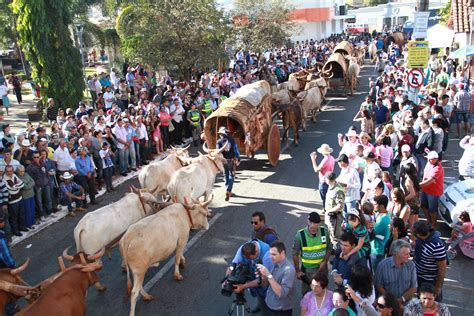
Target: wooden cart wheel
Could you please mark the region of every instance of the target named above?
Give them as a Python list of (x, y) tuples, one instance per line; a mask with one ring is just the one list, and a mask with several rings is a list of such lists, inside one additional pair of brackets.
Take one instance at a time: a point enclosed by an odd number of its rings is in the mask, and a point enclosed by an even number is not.
[(267, 142), (267, 153), (270, 164), (275, 167), (278, 163), (280, 154), (280, 132), (277, 125), (273, 124), (268, 135)]

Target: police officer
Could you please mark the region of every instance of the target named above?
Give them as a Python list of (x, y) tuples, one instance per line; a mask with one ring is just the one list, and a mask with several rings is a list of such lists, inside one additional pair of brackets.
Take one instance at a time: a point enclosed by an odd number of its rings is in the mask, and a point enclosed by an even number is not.
[(188, 112), (187, 115), (187, 119), (190, 124), (192, 133), (192, 137), (194, 146), (197, 146), (200, 138), (201, 130), (201, 116), (199, 112), (196, 107), (196, 106), (195, 102), (191, 103), (191, 108)]
[(327, 172), (325, 175), (325, 180), (328, 185), (328, 189), (326, 194), (325, 207), (326, 212), (325, 215), (325, 223), (328, 227), (330, 239), (333, 247), (335, 248), (338, 240), (342, 232), (341, 227), (343, 220), (342, 213), (344, 209), (345, 193), (344, 189), (341, 185), (336, 182), (337, 176), (334, 172)]
[(328, 269), (327, 265), (331, 252), (332, 247), (329, 237), (328, 230), (324, 224), (321, 224), (321, 218), (317, 212), (311, 212), (308, 217), (307, 226), (296, 233), (293, 244), (293, 260), (297, 278), (302, 280), (302, 295), (311, 290), (310, 285), (312, 278), (319, 272), (328, 273)]
[(203, 117), (203, 121), (208, 117), (210, 116), (213, 111), (212, 104), (212, 102), (210, 98), (206, 97), (204, 100), (204, 102), (202, 105), (201, 112)]
[(217, 143), (217, 148), (221, 148), (225, 146), (227, 148), (222, 152), (224, 157), (227, 161), (224, 166), (226, 193), (225, 201), (229, 201), (232, 194), (232, 190), (234, 181), (234, 172), (233, 174), (234, 163), (237, 167), (240, 163), (240, 154), (237, 145), (227, 129), (223, 126), (218, 130), (219, 139)]

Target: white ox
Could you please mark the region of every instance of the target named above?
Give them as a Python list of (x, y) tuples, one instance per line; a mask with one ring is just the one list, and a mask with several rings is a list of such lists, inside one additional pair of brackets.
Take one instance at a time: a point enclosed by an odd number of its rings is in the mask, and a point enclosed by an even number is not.
[(164, 195), (171, 177), (174, 172), (187, 165), (189, 161), (187, 159), (189, 155), (187, 150), (189, 146), (185, 148), (174, 148), (172, 152), (163, 160), (153, 162), (142, 169), (138, 176), (139, 182), (142, 189), (154, 190), (156, 197), (160, 194)]
[[(158, 266), (160, 262), (167, 259), (175, 251), (174, 280), (183, 280), (183, 276), (180, 274), (179, 267), (184, 265), (185, 261), (183, 253), (189, 237), (189, 233), (190, 229), (209, 229), (209, 224), (207, 218), (208, 212), (207, 205), (211, 202), (212, 198), (204, 203), (195, 204), (191, 207), (186, 205), (176, 204), (167, 207), (156, 214), (143, 219), (130, 227), (120, 241), (119, 245), (121, 254), (126, 268), (127, 276), (127, 294), (131, 296), (130, 316), (134, 316), (136, 303), (139, 294), (142, 294), (144, 300), (153, 300), (152, 296), (145, 292), (143, 285), (145, 274), (150, 266)], [(133, 276), (133, 289), (131, 285), (130, 270)]]
[(214, 149), (210, 150), (203, 144), (203, 149), (208, 153), (205, 155), (201, 155), (193, 159), (193, 163), (176, 171), (172, 176), (168, 185), (167, 189), (170, 196), (174, 202), (183, 204), (186, 203), (186, 199), (191, 200), (196, 200), (203, 196), (207, 199), (211, 195), (217, 173), (225, 171), (223, 163), (227, 163), (221, 152), (227, 147), (225, 146), (218, 150)]
[(289, 80), (277, 85), (277, 90), (284, 90), (295, 91), (299, 91), (300, 89), (300, 85), (297, 79), (293, 78), (290, 78)]
[(133, 193), (128, 193), (121, 199), (116, 202), (86, 214), (79, 222), (74, 230), (74, 235), (76, 246), (76, 253), (83, 252), (87, 254), (94, 254), (104, 248), (108, 248), (118, 241), (120, 237), (128, 228), (132, 224), (150, 214), (160, 205), (153, 193), (144, 192), (140, 192), (133, 187)]
[(368, 51), (371, 62), (375, 62), (377, 53), (377, 47), (375, 42), (371, 42), (368, 47)]
[(360, 67), (355, 57), (350, 57), (349, 60), (349, 65), (347, 73), (351, 91), (352, 96), (357, 87), (358, 77), (360, 73)]
[(307, 122), (306, 122), (309, 115), (311, 112), (311, 119), (314, 123), (316, 120), (316, 112), (321, 109), (321, 104), (324, 98), (324, 97), (319, 86), (297, 93), (297, 98), (301, 103), (303, 114), (303, 130), (306, 131)]

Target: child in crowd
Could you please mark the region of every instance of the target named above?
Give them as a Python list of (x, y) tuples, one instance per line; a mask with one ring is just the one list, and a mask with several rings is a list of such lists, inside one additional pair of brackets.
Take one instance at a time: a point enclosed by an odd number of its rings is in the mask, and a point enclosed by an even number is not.
[(347, 230), (353, 233), (354, 236), (356, 237), (357, 243), (356, 247), (347, 254), (340, 257), (344, 260), (348, 260), (352, 254), (357, 253), (360, 257), (364, 257), (368, 258), (370, 251), (370, 246), (369, 231), (368, 233), (365, 217), (357, 208), (353, 208), (348, 211), (348, 224)]
[(459, 238), (459, 233), (460, 231), (465, 234), (470, 234), (473, 230), (473, 229), (470, 217), (468, 211), (462, 211), (458, 216), (458, 220), (460, 221), (456, 223), (455, 228), (456, 229), (453, 229), (451, 233), (451, 237), (445, 242), (448, 244), (452, 243), (455, 241)]
[(382, 174), (382, 180), (389, 190), (390, 191), (392, 191), (393, 187), (393, 186), (390, 174), (388, 171), (384, 171)]

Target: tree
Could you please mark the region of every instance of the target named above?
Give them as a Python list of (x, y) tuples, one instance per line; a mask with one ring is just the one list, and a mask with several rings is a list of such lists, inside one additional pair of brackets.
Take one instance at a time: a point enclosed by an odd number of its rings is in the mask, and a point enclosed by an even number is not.
[(27, 58), (33, 67), (33, 77), (46, 87), (48, 96), (53, 98), (63, 107), (73, 107), (82, 99), (85, 86), (82, 69), (82, 62), (79, 52), (73, 45), (69, 28), (72, 21), (70, 10), (71, 0), (13, 0), (12, 6), (14, 12), (17, 16), (17, 27), (20, 43), (24, 47)]
[(451, 13), (451, 5), (452, 1), (448, 1), (450, 2), (447, 2), (444, 8), (440, 9), (438, 14), (441, 16), (439, 23), (443, 25), (448, 25), (449, 20)]
[(234, 8), (231, 13), (233, 18), (233, 27), (231, 43), (234, 47), (255, 52), (261, 52), (266, 48), (279, 46), (283, 45), (296, 29), (295, 24), (291, 22), (292, 12), (292, 8), (287, 0), (236, 0)]
[(136, 0), (127, 2), (128, 6), (123, 8), (116, 21), (116, 29), (121, 41), (123, 55), (131, 61), (141, 62), (153, 67), (160, 65), (170, 70), (177, 70), (189, 80), (191, 68), (196, 67), (203, 69), (217, 66), (219, 59), (226, 58), (224, 47), (224, 41), (227, 36), (229, 28), (223, 12), (218, 9), (214, 0), (202, 0), (198, 1), (192, 0)]

